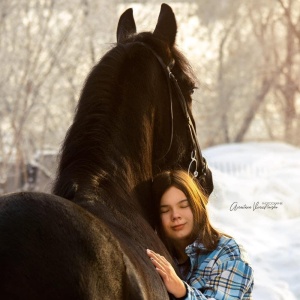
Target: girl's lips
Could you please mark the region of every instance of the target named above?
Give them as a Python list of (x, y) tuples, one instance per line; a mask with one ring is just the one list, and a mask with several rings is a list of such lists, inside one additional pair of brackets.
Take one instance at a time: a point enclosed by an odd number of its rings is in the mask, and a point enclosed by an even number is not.
[(178, 231), (182, 229), (183, 228), (185, 224), (178, 224), (180, 225), (172, 226), (172, 228), (173, 230)]

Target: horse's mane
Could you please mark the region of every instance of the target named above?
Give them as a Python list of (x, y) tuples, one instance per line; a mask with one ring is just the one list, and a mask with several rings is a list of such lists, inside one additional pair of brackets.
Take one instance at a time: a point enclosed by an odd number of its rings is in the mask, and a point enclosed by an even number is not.
[[(93, 181), (92, 176), (98, 181), (105, 176), (104, 168), (98, 168), (107, 162), (102, 158), (108, 159), (105, 155), (109, 138), (110, 118), (112, 111), (116, 108), (115, 102), (120, 98), (117, 94), (117, 89), (120, 71), (126, 54), (123, 47), (116, 46), (110, 50), (91, 71), (87, 78), (81, 93), (80, 99), (77, 106), (73, 123), (68, 131), (61, 150), (60, 159), (60, 163), (55, 184), (53, 189), (53, 193), (68, 199), (72, 199), (76, 190), (76, 180), (74, 183), (74, 172), (76, 169), (76, 176)], [(97, 182), (93, 183), (97, 186)]]

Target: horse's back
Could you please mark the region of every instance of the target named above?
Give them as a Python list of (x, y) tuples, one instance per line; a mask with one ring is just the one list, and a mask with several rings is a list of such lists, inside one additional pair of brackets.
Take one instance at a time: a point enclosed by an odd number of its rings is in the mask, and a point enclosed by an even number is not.
[(65, 299), (149, 299), (140, 281), (138, 273), (131, 257), (126, 254), (107, 226), (91, 214), (72, 202), (53, 195), (38, 193), (18, 193), (0, 197), (0, 299)]

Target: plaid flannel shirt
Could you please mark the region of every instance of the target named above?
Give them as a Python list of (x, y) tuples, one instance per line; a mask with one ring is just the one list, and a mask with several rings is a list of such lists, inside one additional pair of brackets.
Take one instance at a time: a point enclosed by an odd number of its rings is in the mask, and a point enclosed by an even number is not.
[(197, 252), (198, 249), (205, 249), (203, 245), (197, 241), (190, 245), (185, 250), (190, 259), (191, 266), (190, 270), (185, 279), (184, 283), (187, 289), (187, 292), (186, 296), (180, 299), (193, 300), (231, 300), (235, 299), (250, 300), (252, 299), (251, 294), (254, 282), (253, 275), (253, 271), (247, 261), (246, 254), (242, 246), (238, 245), (234, 239), (222, 236), (216, 249), (208, 254), (200, 255)]

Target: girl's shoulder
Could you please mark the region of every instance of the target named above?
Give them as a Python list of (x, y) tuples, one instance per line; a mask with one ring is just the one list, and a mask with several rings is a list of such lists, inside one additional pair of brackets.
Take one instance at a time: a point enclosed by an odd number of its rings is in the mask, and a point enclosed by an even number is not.
[(222, 235), (219, 241), (218, 245), (216, 249), (219, 252), (218, 255), (221, 259), (222, 256), (222, 261), (223, 261), (225, 257), (229, 260), (234, 260), (238, 259), (247, 262), (249, 261), (247, 253), (242, 245), (237, 242), (234, 238)]

